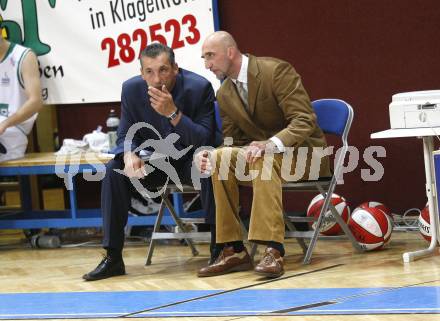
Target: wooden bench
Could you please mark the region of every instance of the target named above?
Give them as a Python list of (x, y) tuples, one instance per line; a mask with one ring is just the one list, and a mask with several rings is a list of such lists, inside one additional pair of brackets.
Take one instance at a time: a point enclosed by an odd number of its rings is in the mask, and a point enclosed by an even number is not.
[[(0, 176), (19, 176), (21, 197), (21, 210), (7, 213), (0, 216), (0, 228), (7, 229), (51, 228), (86, 227), (102, 227), (102, 217), (100, 209), (78, 209), (77, 205), (75, 176), (82, 175), (87, 181), (100, 181), (105, 175), (105, 165), (112, 157), (108, 155), (89, 153), (57, 156), (53, 153), (29, 153), (23, 158), (0, 163)], [(53, 174), (63, 178), (65, 185), (69, 192), (70, 210), (33, 210), (31, 203), (31, 193), (29, 181), (29, 175), (42, 175), (45, 174)], [(128, 220), (128, 225), (154, 225), (157, 215), (141, 216), (130, 214)], [(170, 215), (165, 215), (162, 223), (171, 225), (175, 224)], [(100, 193), (96, 193), (99, 198)]]

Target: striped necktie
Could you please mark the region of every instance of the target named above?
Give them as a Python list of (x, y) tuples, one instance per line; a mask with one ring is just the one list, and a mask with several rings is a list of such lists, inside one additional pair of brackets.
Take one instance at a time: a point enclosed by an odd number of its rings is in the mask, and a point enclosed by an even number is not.
[(241, 98), (247, 110), (248, 108), (249, 110), (248, 99), (248, 93), (245, 87), (244, 88), (244, 83), (241, 82), (237, 80), (236, 83), (237, 90), (239, 94), (240, 98)]

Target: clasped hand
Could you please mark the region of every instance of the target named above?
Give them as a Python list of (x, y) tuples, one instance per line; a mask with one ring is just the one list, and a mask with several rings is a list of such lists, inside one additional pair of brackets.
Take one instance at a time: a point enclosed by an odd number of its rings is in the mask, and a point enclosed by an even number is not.
[[(276, 145), (272, 141), (269, 140), (265, 141), (254, 141), (248, 146), (244, 147), (244, 153), (246, 158), (246, 162), (251, 164), (255, 162), (258, 158), (263, 157), (266, 152), (272, 152), (276, 151)], [(210, 174), (212, 170), (211, 156), (209, 151), (205, 150), (201, 151), (195, 155), (194, 160), (195, 163), (200, 172), (204, 174)]]
[(194, 156), (194, 161), (197, 167), (201, 173), (209, 175), (211, 172), (212, 168), (209, 151), (205, 150), (201, 151)]
[(161, 90), (151, 86), (148, 87), (148, 93), (150, 97), (150, 103), (152, 107), (155, 111), (161, 115), (166, 117), (170, 115), (175, 112), (177, 108), (174, 103), (172, 96), (169, 92), (165, 85), (162, 86)]
[(136, 155), (135, 153), (129, 152), (124, 154), (124, 172), (127, 177), (132, 178), (143, 178), (145, 175), (145, 167), (144, 169), (145, 164), (143, 160)]
[(276, 149), (276, 145), (272, 141), (268, 140), (264, 141), (254, 141), (250, 143), (250, 145), (245, 147), (245, 154), (247, 163), (253, 164), (251, 163), (253, 163), (259, 158), (263, 157), (266, 152), (272, 152)]

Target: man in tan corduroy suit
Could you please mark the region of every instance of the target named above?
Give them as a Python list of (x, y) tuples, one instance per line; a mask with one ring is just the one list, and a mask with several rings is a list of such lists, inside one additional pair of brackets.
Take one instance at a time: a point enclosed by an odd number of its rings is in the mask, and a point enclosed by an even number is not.
[(253, 198), (248, 239), (267, 246), (261, 262), (254, 268), (257, 273), (269, 277), (278, 277), (284, 273), (283, 261), (284, 251), (284, 224), (282, 210), (282, 183), (288, 180), (300, 180), (315, 179), (331, 175), (328, 158), (317, 155), (327, 146), (324, 134), (318, 126), (308, 95), (303, 87), (300, 76), (289, 63), (275, 58), (262, 58), (249, 55), (242, 55), (235, 41), (229, 33), (220, 30), (207, 37), (202, 48), (202, 56), (205, 61), (205, 67), (211, 70), (219, 79), (224, 80), (217, 94), (224, 138), (232, 137), (233, 141), (232, 146), (224, 146), (212, 152), (202, 152), (196, 158), (196, 162), (203, 172), (211, 172), (216, 206), (216, 229), (218, 246), (223, 250), (216, 261), (199, 271), (199, 276), (210, 276), (251, 269), (252, 262), (242, 242), (242, 233), (238, 217), (239, 198), (238, 186), (241, 184), (253, 186)]

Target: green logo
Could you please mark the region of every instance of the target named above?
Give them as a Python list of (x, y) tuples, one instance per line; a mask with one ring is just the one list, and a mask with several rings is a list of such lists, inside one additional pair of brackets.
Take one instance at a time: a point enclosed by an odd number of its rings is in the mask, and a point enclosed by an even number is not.
[(6, 104), (0, 103), (0, 116), (3, 116), (8, 117), (8, 104)]
[[(25, 46), (33, 49), (38, 56), (44, 55), (50, 52), (51, 47), (40, 40), (38, 28), (38, 18), (37, 13), (36, 0), (21, 0), (23, 19), (23, 27), (24, 31), (23, 34), (19, 24), (14, 21), (8, 20), (0, 20), (0, 30), (7, 35), (7, 39), (15, 43), (21, 44)], [(5, 10), (9, 0), (0, 0), (0, 9)], [(48, 0), (50, 7), (54, 8), (56, 4), (56, 0)]]

